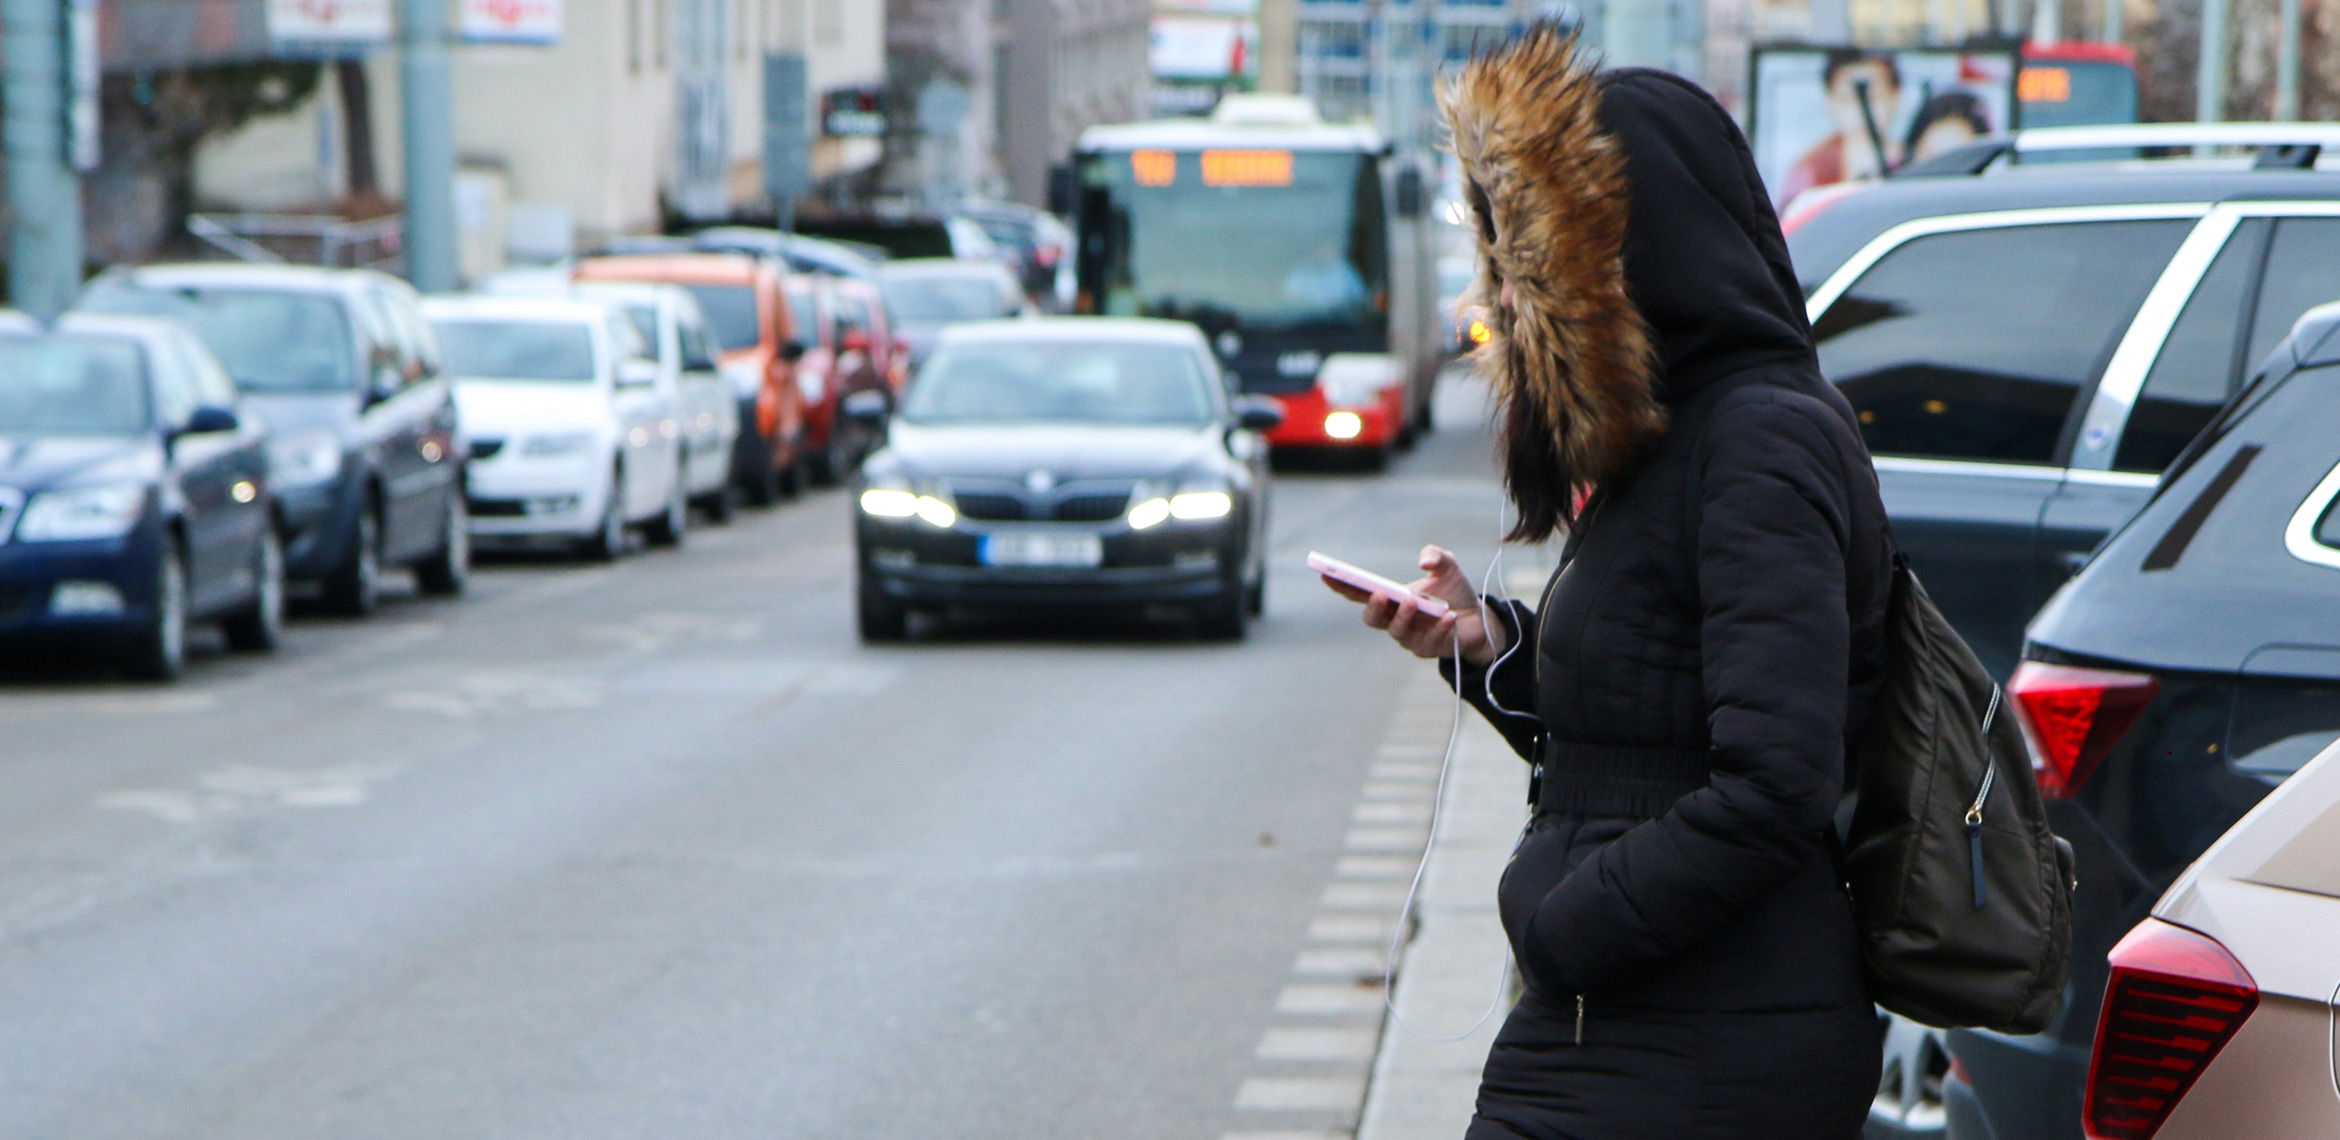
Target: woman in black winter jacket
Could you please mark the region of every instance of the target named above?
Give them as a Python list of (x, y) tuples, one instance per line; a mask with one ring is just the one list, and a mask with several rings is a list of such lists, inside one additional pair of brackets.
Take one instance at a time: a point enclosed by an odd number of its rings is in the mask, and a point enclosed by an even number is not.
[(1848, 1140), (1858, 1134), (1879, 1073), (1879, 1028), (1863, 984), (1855, 927), (1828, 837), (1849, 740), (1858, 733), (1879, 684), (1890, 559), (1874, 474), (1850, 405), (1820, 376), (1785, 244), (1743, 137), (1711, 97), (1677, 76), (1637, 68), (1593, 73), (1565, 35), (1544, 26), (1469, 66), (1443, 96), (1477, 223), (1493, 336), (1478, 358), (1498, 397), (1502, 460), (1521, 541), (1566, 534), (1563, 563), (1536, 606), (1478, 598), (1450, 555), (1430, 547), (1418, 589), (1449, 601), (1456, 613), (1435, 621), (1386, 597), (1368, 600), (1365, 619), (1423, 657), (1438, 657), (1461, 691), (1537, 769), (1535, 818), (1503, 877), (1499, 907), (1526, 985), (1487, 1062), (1470, 1139)]

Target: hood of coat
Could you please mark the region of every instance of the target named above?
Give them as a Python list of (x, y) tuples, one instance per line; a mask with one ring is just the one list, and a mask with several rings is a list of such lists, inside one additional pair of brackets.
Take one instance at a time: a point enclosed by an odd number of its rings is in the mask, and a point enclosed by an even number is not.
[[(1666, 411), (1715, 378), (1751, 365), (1781, 359), (1812, 360), (1809, 330), (1784, 240), (1743, 136), (1712, 96), (1682, 78), (1650, 69), (1596, 70), (1573, 35), (1542, 23), (1502, 48), (1473, 60), (1440, 93), (1478, 226), (1481, 272), (1476, 288), (1493, 320), (1477, 360), (1506, 406), (1527, 413), (1523, 422), (1550, 434), (1562, 470), (1582, 482), (1600, 483), (1626, 470), (1664, 430)], [(1494, 304), (1506, 282), (1512, 287), (1513, 305)]]

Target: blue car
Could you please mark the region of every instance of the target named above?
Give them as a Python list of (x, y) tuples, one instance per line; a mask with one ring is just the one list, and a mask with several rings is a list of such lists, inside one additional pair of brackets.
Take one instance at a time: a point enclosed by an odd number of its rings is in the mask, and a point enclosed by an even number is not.
[(31, 660), (62, 642), (89, 643), (115, 655), (130, 672), (145, 679), (170, 680), (183, 670), (188, 625), (194, 621), (218, 620), (232, 649), (255, 651), (274, 649), (282, 632), (285, 557), (269, 475), (268, 436), (260, 421), (243, 413), (235, 382), (199, 338), (176, 323), (137, 317), (71, 315), (48, 330), (14, 314), (0, 316), (0, 659)]

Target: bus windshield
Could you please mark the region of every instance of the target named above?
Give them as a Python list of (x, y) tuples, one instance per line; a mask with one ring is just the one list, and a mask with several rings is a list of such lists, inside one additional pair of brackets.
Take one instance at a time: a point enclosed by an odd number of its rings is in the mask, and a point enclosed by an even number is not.
[(1234, 327), (1250, 330), (1365, 331), (1384, 325), (1389, 287), (1385, 225), (1377, 161), (1357, 152), (1227, 149), (1179, 152), (1143, 150), (1094, 154), (1084, 158), (1083, 188), (1106, 196), (1111, 208), (1097, 310), (1107, 315), (1185, 319), (1209, 328)]

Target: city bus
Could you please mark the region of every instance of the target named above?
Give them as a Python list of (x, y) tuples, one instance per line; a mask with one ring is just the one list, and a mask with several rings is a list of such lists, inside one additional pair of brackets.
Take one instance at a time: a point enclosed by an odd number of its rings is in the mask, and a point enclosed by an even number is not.
[(1279, 399), (1287, 416), (1267, 438), (1272, 447), (1348, 448), (1375, 467), (1428, 428), (1440, 343), (1422, 177), (1368, 125), (1323, 123), (1307, 101), (1291, 96), (1229, 95), (1209, 117), (1089, 128), (1076, 148), (1079, 312), (1189, 320), (1204, 332), (1236, 388)]

